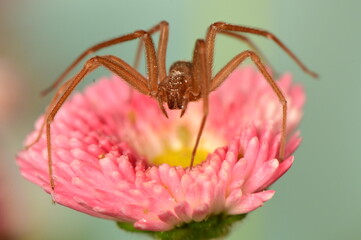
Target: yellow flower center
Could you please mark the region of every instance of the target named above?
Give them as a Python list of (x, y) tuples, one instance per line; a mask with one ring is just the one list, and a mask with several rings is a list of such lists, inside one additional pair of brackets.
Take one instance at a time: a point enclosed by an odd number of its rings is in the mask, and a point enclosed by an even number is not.
[[(165, 142), (165, 148), (163, 152), (159, 155), (155, 157), (152, 161), (153, 164), (158, 165), (165, 163), (169, 164), (171, 166), (181, 166), (185, 168), (190, 166), (191, 161), (191, 157), (193, 149), (193, 145), (195, 144), (194, 139), (194, 135), (192, 138), (192, 134), (189, 128), (183, 125), (179, 125), (177, 129), (177, 137), (181, 143), (181, 147), (176, 149), (172, 148), (168, 146), (167, 142)], [(207, 150), (203, 149), (201, 143), (197, 150), (193, 165), (194, 166), (200, 163), (205, 160), (209, 152)]]
[[(168, 149), (158, 156), (153, 159), (153, 164), (158, 165), (165, 163), (169, 164), (171, 166), (181, 166), (185, 168), (190, 166), (191, 156), (193, 148), (182, 148), (177, 150), (169, 149)], [(200, 163), (205, 160), (208, 154), (208, 152), (203, 149), (197, 149), (197, 152), (195, 157), (193, 166), (194, 166)]]

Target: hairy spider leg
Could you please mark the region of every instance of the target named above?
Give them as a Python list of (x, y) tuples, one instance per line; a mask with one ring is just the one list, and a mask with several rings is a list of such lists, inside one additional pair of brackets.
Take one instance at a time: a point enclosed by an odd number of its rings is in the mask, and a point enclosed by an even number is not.
[[(156, 56), (158, 65), (158, 70), (159, 72), (158, 77), (158, 81), (160, 82), (164, 80), (166, 76), (166, 52), (167, 48), (169, 31), (169, 27), (168, 22), (164, 21), (161, 21), (160, 23), (154, 26), (147, 31), (150, 35), (152, 35), (159, 31), (160, 33), (159, 39), (158, 42), (158, 47), (156, 52)], [(133, 65), (134, 69), (138, 69), (139, 67), (141, 55), (143, 47), (143, 41), (139, 41), (134, 61)], [(157, 102), (160, 107), (164, 115), (168, 118), (168, 116), (164, 107), (161, 102)], [(129, 102), (131, 98), (132, 100), (133, 93), (133, 89), (130, 89), (129, 94)]]
[(221, 85), (226, 78), (245, 58), (250, 57), (253, 62), (254, 62), (274, 91), (282, 105), (282, 114), (283, 112), (281, 131), (281, 141), (279, 155), (280, 160), (282, 161), (284, 157), (286, 139), (287, 109), (287, 101), (277, 85), (266, 69), (259, 56), (252, 51), (246, 51), (238, 55), (234, 58), (222, 69), (218, 72), (214, 78), (213, 78), (211, 70), (213, 65), (213, 61), (215, 40), (217, 33), (232, 32), (240, 32), (249, 33), (262, 36), (272, 40), (291, 57), (302, 70), (316, 79), (318, 76), (316, 73), (308, 69), (288, 47), (283, 43), (273, 34), (267, 31), (247, 27), (224, 23), (225, 22), (216, 22), (209, 27), (206, 37), (208, 64), (208, 70), (211, 77), (211, 85), (210, 92), (214, 90)]
[(209, 27), (206, 37), (207, 51), (207, 55), (209, 60), (208, 65), (208, 69), (211, 70), (213, 65), (214, 48), (216, 35), (217, 33), (232, 32), (238, 32), (249, 33), (262, 36), (272, 40), (291, 57), (298, 66), (306, 73), (315, 78), (319, 77), (316, 73), (308, 69), (291, 50), (272, 33), (267, 31), (248, 27), (229, 24), (222, 22), (216, 22)]
[[(193, 86), (199, 86), (195, 91), (200, 91), (202, 97), (203, 103), (203, 115), (199, 129), (197, 135), (195, 144), (192, 152), (190, 164), (190, 168), (192, 168), (196, 154), (196, 153), (200, 140), (207, 118), (209, 110), (209, 103), (208, 101), (210, 76), (208, 74), (207, 68), (206, 45), (204, 40), (198, 40), (196, 42), (193, 58), (193, 82), (194, 80)], [(200, 93), (195, 92), (196, 95)]]
[(276, 83), (268, 72), (265, 66), (261, 61), (260, 57), (252, 51), (248, 50), (237, 55), (218, 72), (215, 77), (211, 80), (211, 84), (210, 91), (212, 91), (218, 87), (221, 83), (225, 81), (225, 80), (234, 69), (242, 63), (246, 58), (250, 58), (257, 67), (264, 77), (277, 96), (282, 106), (282, 116), (281, 137), (281, 141), (280, 145), (279, 154), (280, 162), (284, 159), (285, 152), (286, 134), (287, 112), (287, 101), (280, 89)]
[(256, 45), (253, 41), (246, 36), (236, 32), (224, 31), (222, 32), (218, 32), (221, 34), (235, 38), (246, 43), (250, 49), (254, 51), (271, 69), (274, 70), (271, 63), (261, 51)]
[[(122, 43), (129, 40), (124, 40), (125, 37), (130, 35), (132, 34), (127, 34), (129, 35), (122, 36), (104, 41), (92, 46), (87, 49), (76, 58), (65, 70), (48, 88), (44, 89), (41, 93), (42, 96), (46, 95), (57, 87), (74, 68), (85, 58), (91, 54), (92, 54), (104, 48), (106, 48), (117, 44)], [(168, 31), (168, 23), (164, 21), (162, 21), (151, 29), (153, 32), (158, 31), (159, 28), (161, 32), (161, 36), (165, 35), (167, 35), (163, 37), (164, 39), (159, 38), (161, 39), (160, 40), (159, 44), (165, 45), (163, 43), (164, 41), (167, 42), (168, 36), (167, 37)], [(137, 54), (136, 59), (140, 57), (140, 50), (138, 50)], [(165, 55), (165, 50), (160, 50), (164, 52), (159, 52), (161, 53), (157, 54), (162, 56), (163, 53)], [(141, 40), (139, 45), (144, 42)], [(152, 35), (152, 32), (151, 33), (147, 32)], [(159, 49), (158, 52), (160, 51)], [(139, 58), (138, 61), (139, 63)]]
[[(157, 53), (157, 60), (159, 72), (159, 81), (162, 81), (166, 76), (166, 53), (168, 41), (169, 31), (169, 27), (168, 22), (164, 21), (161, 21), (161, 22), (153, 27), (147, 31), (150, 35), (152, 35), (159, 31), (160, 33), (158, 44)], [(142, 49), (143, 47), (143, 41), (139, 41), (135, 58), (134, 63), (133, 65), (135, 69), (138, 69), (140, 61)]]
[[(63, 104), (73, 91), (78, 84), (82, 81), (87, 74), (100, 66), (102, 66), (108, 69), (112, 72), (121, 77), (133, 87), (142, 93), (148, 95), (152, 92), (157, 92), (158, 67), (156, 61), (156, 56), (153, 42), (149, 34), (144, 31), (137, 31), (132, 34), (126, 35), (124, 37), (124, 41), (131, 40), (142, 37), (145, 43), (147, 53), (146, 55), (147, 59), (148, 79), (143, 76), (136, 70), (124, 61), (114, 56), (95, 56), (87, 61), (81, 71), (63, 85), (54, 96), (51, 106), (51, 110), (47, 111), (45, 118), (46, 134), (48, 158), (48, 168), (51, 188), (54, 190), (55, 185), (53, 175), (51, 147), (51, 123), (59, 110)], [(41, 135), (43, 131), (39, 131), (39, 135)], [(40, 136), (35, 139), (39, 140)]]

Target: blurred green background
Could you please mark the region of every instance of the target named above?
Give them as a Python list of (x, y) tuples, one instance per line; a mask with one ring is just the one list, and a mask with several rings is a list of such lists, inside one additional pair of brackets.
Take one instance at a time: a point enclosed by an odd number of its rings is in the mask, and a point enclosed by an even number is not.
[[(83, 239), (91, 240), (102, 239), (148, 239), (145, 237), (119, 231), (113, 222), (91, 217), (61, 206), (51, 204), (50, 197), (37, 186), (21, 178), (14, 161), (16, 152), (21, 149), (24, 138), (33, 128), (33, 123), (49, 102), (49, 97), (41, 98), (38, 93), (50, 84), (80, 52), (95, 43), (139, 29), (147, 29), (161, 20), (167, 20), (170, 24), (170, 34), (167, 63), (180, 59), (190, 59), (196, 38), (204, 38), (207, 27), (215, 21), (223, 21), (266, 29), (274, 33), (283, 41), (312, 69), (320, 74), (320, 80), (315, 80), (305, 74), (271, 41), (256, 36), (252, 37), (278, 72), (292, 72), (296, 81), (304, 85), (307, 93), (307, 102), (301, 129), (304, 140), (296, 155), (296, 160), (291, 170), (271, 188), (277, 191), (274, 198), (249, 216), (243, 223), (235, 226), (228, 239), (329, 239), (361, 239), (361, 173), (360, 145), (361, 121), (360, 105), (361, 101), (360, 56), (361, 31), (359, 25), (361, 21), (361, 1), (331, 1), (241, 0), (215, 1), (211, 0), (146, 0), (90, 1), (0, 0), (0, 61), (15, 79), (0, 87), (4, 98), (10, 100), (0, 110), (8, 109), (7, 114), (0, 122), (0, 199), (3, 205), (3, 215), (10, 230), (20, 239), (32, 240)], [(245, 48), (243, 44), (221, 37), (217, 40), (216, 69)], [(115, 54), (132, 63), (135, 51), (135, 43), (129, 43), (102, 51), (99, 54)], [(100, 70), (88, 77), (85, 84), (90, 83), (99, 76), (110, 73)]]

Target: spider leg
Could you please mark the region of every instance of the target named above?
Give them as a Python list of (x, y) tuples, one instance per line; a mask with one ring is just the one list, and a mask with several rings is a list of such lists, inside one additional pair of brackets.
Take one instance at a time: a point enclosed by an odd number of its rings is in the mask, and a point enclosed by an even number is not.
[[(68, 87), (72, 79), (71, 79), (61, 86), (52, 99), (51, 102), (47, 108), (44, 115), (47, 116), (55, 105), (61, 95), (63, 95), (65, 91)], [(39, 141), (42, 135), (42, 133), (46, 124), (46, 121), (44, 120), (38, 132), (37, 136), (31, 143), (26, 145), (25, 148), (25, 149), (29, 149), (30, 148)]]
[(198, 84), (199, 88), (198, 91), (200, 91), (203, 101), (203, 115), (199, 129), (197, 135), (195, 144), (192, 153), (191, 157), (190, 168), (192, 168), (200, 140), (207, 118), (209, 110), (208, 98), (209, 90), (210, 75), (208, 75), (207, 67), (206, 48), (206, 44), (204, 40), (197, 40), (194, 52), (193, 59), (193, 69), (194, 85)]
[(212, 69), (214, 52), (214, 47), (216, 35), (217, 33), (232, 32), (241, 32), (254, 34), (262, 36), (272, 40), (288, 54), (304, 72), (310, 75), (315, 78), (319, 77), (317, 74), (307, 68), (292, 51), (273, 34), (267, 31), (241, 26), (229, 24), (222, 22), (216, 22), (209, 27), (206, 38), (207, 48), (207, 55), (209, 60), (208, 65), (208, 70)]
[(91, 54), (97, 51), (110, 46), (129, 41), (130, 41), (143, 36), (136, 33), (139, 32), (143, 32), (142, 30), (129, 34), (125, 35), (105, 41), (102, 42), (91, 47), (87, 49), (74, 60), (65, 70), (48, 88), (44, 89), (41, 93), (42, 95), (46, 95), (47, 94), (56, 88), (71, 71), (86, 57)]
[[(169, 27), (168, 22), (164, 21), (161, 21), (161, 22), (150, 29), (147, 32), (151, 35), (159, 31), (160, 33), (158, 44), (157, 54), (157, 58), (159, 70), (159, 80), (161, 81), (165, 78), (166, 74), (166, 54), (168, 39), (169, 31)], [(140, 59), (143, 46), (143, 41), (139, 41), (134, 63), (133, 65), (136, 70), (139, 66)]]
[[(131, 67), (125, 62), (118, 58), (112, 56), (108, 56), (109, 59), (120, 62), (119, 65), (125, 66), (132, 71), (134, 76), (145, 84), (149, 88), (150, 84), (153, 86), (152, 91), (157, 91), (157, 88), (154, 83), (157, 81), (157, 71), (156, 58), (154, 46), (152, 40), (147, 32), (143, 31), (137, 31), (132, 34), (132, 36), (130, 35), (123, 36), (132, 39), (138, 38), (144, 36), (143, 39), (145, 43), (147, 53), (146, 56), (148, 71), (149, 75), (149, 79), (146, 79), (139, 73)], [(60, 96), (64, 94), (66, 90), (69, 86), (73, 79), (71, 79), (61, 86), (61, 87), (56, 93), (48, 107), (45, 113), (45, 116), (49, 115), (50, 111), (54, 107)], [(39, 131), (37, 136), (34, 141), (29, 144), (25, 147), (27, 149), (31, 147), (40, 140), (43, 131), (45, 126), (45, 120), (39, 130)], [(143, 93), (144, 93), (145, 86), (138, 86), (133, 85), (134, 88)]]
[[(166, 52), (168, 41), (168, 37), (169, 29), (168, 22), (164, 21), (161, 21), (160, 23), (154, 26), (150, 29), (147, 31), (149, 35), (152, 35), (159, 31), (160, 31), (160, 37), (159, 35), (157, 54), (156, 53), (158, 66), (159, 73), (158, 78), (159, 78), (159, 82), (163, 80), (166, 76), (166, 67), (165, 63), (166, 59)], [(140, 61), (142, 49), (143, 49), (143, 41), (139, 41), (136, 54), (135, 57), (133, 67), (136, 69), (138, 69)], [(164, 107), (160, 102), (159, 105), (164, 115), (168, 118), (168, 116)], [(132, 99), (133, 92), (131, 89), (129, 93), (129, 102), (131, 98)]]
[[(102, 66), (108, 69), (117, 75), (121, 77), (133, 87), (142, 93), (148, 95), (153, 91), (158, 90), (150, 88), (152, 82), (157, 82), (157, 78), (158, 76), (154, 46), (149, 35), (145, 32), (141, 32), (146, 39), (147, 55), (147, 63), (149, 75), (149, 81), (128, 64), (124, 61), (114, 56), (97, 56), (92, 58), (87, 61), (81, 71), (72, 79), (64, 84), (59, 91), (59, 93), (55, 95), (51, 105), (51, 110), (46, 115), (45, 123), (46, 131), (47, 148), (48, 156), (48, 168), (51, 188), (54, 190), (54, 184), (52, 164), (51, 143), (51, 123), (61, 107), (79, 83), (84, 79), (86, 75), (93, 71), (100, 66)], [(59, 98), (58, 95), (62, 95)]]
[(236, 56), (218, 72), (211, 82), (210, 91), (214, 90), (227, 78), (232, 71), (247, 58), (251, 58), (254, 63), (262, 74), (277, 96), (282, 106), (282, 117), (281, 136), (281, 140), (279, 154), (279, 158), (281, 162), (284, 158), (285, 152), (286, 137), (287, 111), (287, 101), (280, 89), (276, 83), (268, 72), (265, 66), (261, 61), (258, 55), (252, 51), (247, 50), (241, 53)]
[(246, 36), (235, 32), (226, 31), (222, 31), (218, 33), (235, 38), (246, 43), (250, 49), (254, 51), (271, 69), (274, 69), (271, 64), (269, 60), (266, 57), (256, 45), (253, 41)]
[(145, 78), (137, 72), (129, 65), (122, 60), (118, 59), (116, 61), (114, 57), (106, 56), (103, 57), (97, 56), (88, 60), (81, 71), (69, 82), (66, 83), (66, 89), (60, 98), (58, 99), (54, 97), (54, 99), (57, 99), (56, 103), (52, 104), (53, 106), (50, 112), (46, 116), (45, 124), (46, 126), (47, 151), (48, 153), (48, 168), (50, 180), (50, 186), (54, 191), (54, 184), (52, 164), (52, 157), (51, 150), (52, 146), (51, 139), (51, 123), (61, 107), (69, 96), (73, 91), (78, 84), (83, 80), (86, 75), (94, 70), (99, 66), (103, 66), (111, 71), (116, 74), (120, 76), (132, 86), (139, 91), (144, 94), (149, 94), (150, 90), (144, 82), (147, 79), (140, 80), (140, 77)]

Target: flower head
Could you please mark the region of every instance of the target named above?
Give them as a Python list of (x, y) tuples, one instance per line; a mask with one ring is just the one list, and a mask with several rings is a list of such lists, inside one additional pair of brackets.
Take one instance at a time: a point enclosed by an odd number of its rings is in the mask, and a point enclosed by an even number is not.
[[(291, 84), (291, 75), (284, 75), (278, 83), (288, 100), (288, 139), (286, 147), (286, 157), (282, 162), (277, 159), (280, 142), (281, 106), (277, 98), (260, 73), (251, 67), (235, 70), (220, 88), (210, 94), (210, 112), (197, 154), (195, 166), (191, 170), (187, 167), (202, 115), (202, 102), (190, 103), (185, 116), (179, 119), (179, 112), (169, 112), (169, 119), (164, 118), (155, 100), (136, 92), (131, 92), (126, 84), (117, 77), (102, 79), (82, 92), (75, 94), (61, 109), (52, 124), (52, 147), (55, 189), (51, 190), (49, 182), (46, 143), (45, 135), (29, 149), (20, 152), (17, 158), (17, 162), (24, 177), (40, 186), (52, 195), (54, 201), (63, 205), (94, 216), (132, 224), (137, 229), (153, 231), (166, 231), (190, 222), (199, 222), (217, 215), (236, 215), (248, 213), (261, 206), (274, 195), (274, 190), (267, 190), (269, 186), (288, 170), (293, 161), (292, 153), (300, 143), (300, 139), (294, 131), (301, 118), (304, 96), (302, 88)], [(27, 138), (26, 143), (33, 142), (44, 118), (40, 117), (36, 125), (36, 130)]]

